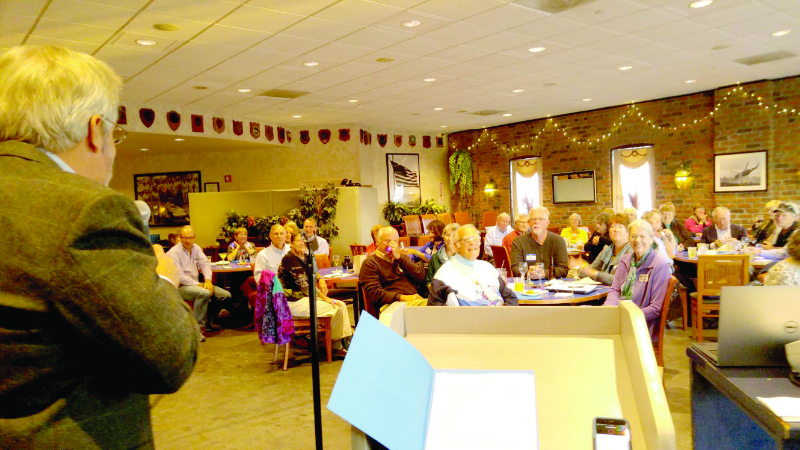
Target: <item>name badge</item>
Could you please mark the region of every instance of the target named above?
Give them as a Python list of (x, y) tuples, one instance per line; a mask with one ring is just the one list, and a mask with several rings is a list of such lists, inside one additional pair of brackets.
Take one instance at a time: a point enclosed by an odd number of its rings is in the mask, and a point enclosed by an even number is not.
[(526, 262), (535, 262), (536, 260), (536, 254), (526, 254), (525, 257)]
[(646, 283), (647, 282), (649, 278), (649, 274), (645, 274), (640, 274), (638, 278), (639, 282), (644, 283)]

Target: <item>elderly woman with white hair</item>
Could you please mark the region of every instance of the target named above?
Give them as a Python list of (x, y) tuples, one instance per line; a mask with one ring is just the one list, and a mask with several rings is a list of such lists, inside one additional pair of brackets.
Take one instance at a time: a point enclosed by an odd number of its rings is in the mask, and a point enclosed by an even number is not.
[(582, 247), (589, 239), (588, 233), (586, 230), (579, 228), (582, 223), (581, 217), (576, 213), (572, 213), (569, 218), (569, 227), (564, 228), (561, 232), (561, 236), (567, 241), (568, 246), (573, 247)]
[(616, 306), (621, 301), (632, 301), (642, 309), (653, 341), (657, 339), (657, 324), (660, 317), (665, 294), (669, 284), (671, 273), (669, 263), (657, 253), (652, 226), (645, 220), (637, 219), (628, 226), (629, 240), (633, 252), (622, 257), (616, 271), (613, 282), (605, 302), (603, 306)]

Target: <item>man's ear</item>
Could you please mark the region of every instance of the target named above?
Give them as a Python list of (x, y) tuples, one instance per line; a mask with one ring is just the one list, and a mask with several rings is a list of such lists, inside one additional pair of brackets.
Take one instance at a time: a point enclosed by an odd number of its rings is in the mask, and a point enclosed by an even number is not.
[(103, 132), (103, 119), (98, 115), (93, 115), (90, 120), (88, 125), (87, 146), (91, 151), (96, 153), (101, 152), (104, 147), (104, 142), (105, 136)]

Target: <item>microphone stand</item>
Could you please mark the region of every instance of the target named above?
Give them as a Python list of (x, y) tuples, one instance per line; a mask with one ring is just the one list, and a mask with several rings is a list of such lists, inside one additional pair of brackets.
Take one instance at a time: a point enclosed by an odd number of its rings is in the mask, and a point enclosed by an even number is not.
[(323, 450), (321, 413), (320, 385), (317, 322), (316, 293), (316, 281), (315, 277), (316, 269), (316, 260), (311, 250), (309, 245), (313, 238), (307, 238), (303, 232), (303, 238), (308, 249), (307, 262), (307, 275), (309, 282), (309, 304), (311, 328), (310, 333), (310, 347), (312, 359), (312, 385), (314, 416), (315, 434), (316, 450)]

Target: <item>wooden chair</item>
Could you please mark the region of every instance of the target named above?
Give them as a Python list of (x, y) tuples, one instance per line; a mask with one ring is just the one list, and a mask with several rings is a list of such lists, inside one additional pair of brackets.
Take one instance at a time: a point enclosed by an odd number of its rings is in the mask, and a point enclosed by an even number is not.
[(403, 216), (403, 221), (405, 229), (406, 236), (415, 236), (423, 234), (421, 221), (418, 215), (411, 215), (409, 216)]
[(436, 215), (434, 214), (425, 214), (420, 216), (422, 223), (422, 233), (426, 234), (429, 232), (428, 227), (431, 222), (437, 219)]
[(497, 217), (499, 213), (496, 211), (484, 211), (482, 218), (482, 228), (486, 229), (491, 226), (495, 226), (497, 221)]
[(689, 315), (688, 302), (687, 288), (680, 283), (677, 287), (679, 296), (681, 301), (682, 315), (682, 330), (686, 330), (688, 326)]
[(668, 312), (672, 296), (678, 280), (673, 276), (671, 276), (662, 306), (661, 315), (660, 314), (657, 342), (653, 343), (654, 347), (654, 350), (657, 361), (659, 367), (664, 367), (663, 355), (664, 341), (664, 332), (666, 327)]
[(466, 212), (454, 212), (453, 214), (455, 222), (461, 225), (466, 225), (470, 223), (469, 214)]
[(419, 246), (423, 246), (433, 239), (429, 236), (426, 235), (422, 235), (416, 238), (416, 245)]
[(398, 242), (403, 246), (407, 248), (408, 247), (411, 245), (410, 241), (410, 237), (406, 236), (400, 236)]
[(215, 262), (220, 261), (219, 251), (219, 247), (216, 247), (212, 246), (210, 247), (204, 247), (203, 250), (204, 253), (208, 258), (210, 262)]
[(495, 268), (505, 268), (510, 277), (512, 275), (511, 268), (510, 257), (505, 247), (492, 245), (490, 247), (492, 251), (494, 262)]
[[(317, 317), (318, 336), (324, 339), (325, 346), (327, 354), (327, 362), (332, 363), (332, 351), (331, 328), (331, 317)], [(301, 318), (293, 318), (296, 335), (310, 335), (311, 329), (311, 322), (310, 318), (305, 319)], [(291, 340), (285, 344), (283, 370), (286, 371), (288, 366), (289, 353), (291, 349)], [(273, 361), (277, 361), (278, 345), (275, 345), (275, 353)], [(314, 342), (309, 345), (317, 345)]]
[(703, 317), (719, 317), (719, 296), (720, 288), (724, 286), (745, 286), (749, 280), (749, 255), (700, 255), (698, 259), (698, 265), (697, 292), (691, 294), (691, 308), (694, 334), (698, 342), (703, 342)]
[(453, 222), (451, 215), (449, 212), (445, 212), (447, 213), (436, 214), (437, 219), (441, 221), (446, 225), (447, 225)]
[(350, 244), (351, 254), (354, 256), (365, 254), (366, 254), (367, 250), (367, 246), (366, 245), (354, 244)]
[(330, 259), (329, 259), (328, 255), (323, 254), (321, 255), (315, 255), (316, 262), (318, 270), (319, 269), (323, 269), (332, 267), (331, 266)]

